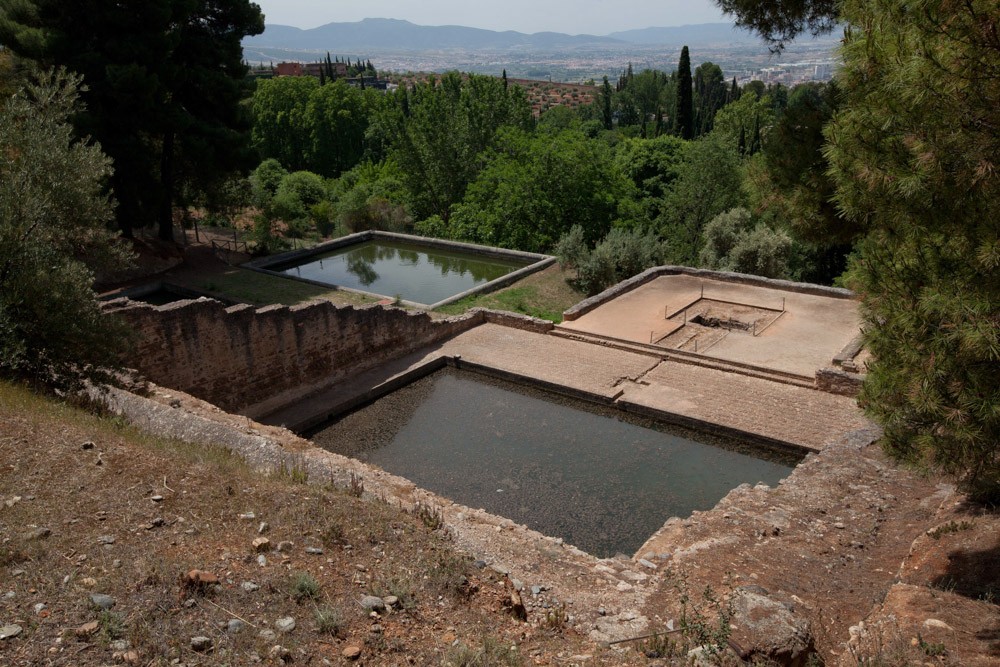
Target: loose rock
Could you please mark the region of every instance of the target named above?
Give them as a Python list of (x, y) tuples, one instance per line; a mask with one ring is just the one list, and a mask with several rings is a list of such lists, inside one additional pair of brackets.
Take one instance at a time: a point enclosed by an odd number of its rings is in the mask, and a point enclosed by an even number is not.
[(246, 623), (239, 619), (234, 618), (229, 620), (226, 627), (226, 631), (231, 634), (236, 634), (240, 632), (245, 629)]
[(22, 631), (22, 627), (14, 624), (0, 627), (0, 641), (10, 639), (18, 636)]
[(807, 619), (794, 615), (785, 605), (762, 594), (744, 589), (738, 589), (733, 599), (733, 622), (739, 629), (733, 633), (736, 644), (744, 648), (741, 658), (745, 660), (764, 659), (779, 665), (804, 665), (810, 655), (815, 652), (814, 639), (811, 634), (810, 625)]
[(98, 621), (91, 621), (80, 626), (74, 630), (74, 633), (77, 637), (82, 638), (88, 637), (94, 634), (98, 631), (99, 627)]
[(375, 596), (367, 595), (362, 598), (360, 604), (367, 611), (374, 611), (379, 612), (385, 610), (385, 602), (382, 598)]
[(290, 617), (284, 617), (278, 619), (275, 623), (275, 627), (278, 632), (285, 634), (292, 632), (295, 629), (296, 625), (294, 618)]
[(91, 602), (97, 607), (103, 610), (110, 610), (115, 604), (114, 598), (108, 595), (99, 593), (92, 593), (90, 597)]
[(25, 539), (29, 541), (34, 541), (46, 539), (51, 535), (51, 530), (46, 527), (37, 527), (26, 534)]
[(254, 592), (260, 589), (259, 585), (252, 581), (246, 581), (241, 584), (244, 591), (249, 592)]
[(252, 542), (253, 550), (259, 553), (266, 552), (270, 550), (270, 541), (268, 538), (261, 537), (255, 538)]
[(348, 646), (343, 650), (342, 654), (344, 658), (350, 660), (354, 660), (358, 659), (361, 655), (362, 651), (360, 647), (355, 646), (351, 645), (353, 646)]
[(195, 636), (197, 637), (192, 637), (190, 643), (191, 649), (197, 652), (206, 652), (212, 649), (212, 641), (210, 638), (203, 636)]

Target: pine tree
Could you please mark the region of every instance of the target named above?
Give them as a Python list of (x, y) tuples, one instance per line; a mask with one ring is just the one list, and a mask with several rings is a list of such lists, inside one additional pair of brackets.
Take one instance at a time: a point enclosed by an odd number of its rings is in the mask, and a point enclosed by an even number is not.
[(675, 116), (675, 133), (683, 139), (691, 139), (693, 135), (694, 120), (693, 113), (693, 86), (688, 45), (682, 48), (679, 62), (678, 75), (677, 106)]
[(883, 426), (885, 450), (903, 461), (954, 474), (975, 499), (1000, 503), (1000, 191), (1000, 131), (1000, 42), (996, 39), (996, 0), (971, 0), (961, 3), (921, 3), (919, 12), (906, 0), (846, 0), (841, 7), (850, 26), (842, 52), (844, 66), (839, 78), (842, 106), (826, 129), (831, 174), (837, 185), (836, 203), (847, 218), (862, 223), (867, 233), (852, 273), (862, 297), (863, 328), (871, 358), (861, 404)]
[(508, 88), (508, 81), (506, 69), (504, 68), (502, 72), (502, 79), (505, 92)]

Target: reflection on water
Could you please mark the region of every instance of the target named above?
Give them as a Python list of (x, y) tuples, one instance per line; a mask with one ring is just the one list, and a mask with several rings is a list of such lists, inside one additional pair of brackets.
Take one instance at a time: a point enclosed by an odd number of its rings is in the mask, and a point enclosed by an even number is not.
[(579, 403), (470, 374), (450, 371), (433, 375), (392, 394), (312, 434), (313, 441), (327, 449), (373, 463), (454, 501), (512, 519), (546, 534), (559, 537), (599, 557), (633, 553), (671, 516), (688, 517), (693, 511), (709, 509), (738, 484), (764, 482), (772, 486), (789, 473), (795, 460), (764, 460), (748, 454), (753, 449), (734, 450), (692, 440), (690, 432), (664, 432), (663, 427), (604, 408), (582, 409)]
[(310, 259), (304, 263), (282, 269), (283, 273), (338, 286), (364, 290), (388, 296), (396, 296), (419, 303), (431, 304), (500, 277), (527, 265), (525, 261), (478, 256), (474, 254), (384, 240), (361, 243)]

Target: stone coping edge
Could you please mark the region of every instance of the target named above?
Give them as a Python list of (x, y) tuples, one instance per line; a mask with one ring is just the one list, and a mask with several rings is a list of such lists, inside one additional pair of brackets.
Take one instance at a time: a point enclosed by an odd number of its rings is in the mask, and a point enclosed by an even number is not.
[(400, 300), (400, 304), (413, 308), (433, 310), (474, 295), (492, 292), (514, 283), (555, 263), (557, 259), (553, 256), (442, 239), (390, 232), (370, 230), (334, 239), (309, 248), (299, 249), (256, 259), (242, 264), (242, 268), (274, 276), (295, 280), (327, 289), (354, 293), (377, 299), (393, 298), (390, 296), (331, 284), (281, 273), (271, 268), (360, 243), (381, 238), (444, 249), (461, 251), (476, 255), (505, 259), (514, 258), (530, 262), (526, 266), (493, 280), (431, 304), (424, 304), (407, 300)]
[(721, 281), (826, 297), (844, 299), (855, 299), (855, 293), (847, 289), (761, 277), (754, 275), (670, 265), (651, 268), (633, 277), (619, 283), (594, 296), (580, 302), (563, 313), (563, 321), (573, 321), (607, 302), (639, 287), (659, 277), (673, 275), (686, 275)]

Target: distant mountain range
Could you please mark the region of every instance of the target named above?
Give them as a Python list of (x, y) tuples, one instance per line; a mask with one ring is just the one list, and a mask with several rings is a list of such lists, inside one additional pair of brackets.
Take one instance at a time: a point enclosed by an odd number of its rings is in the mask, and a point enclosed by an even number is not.
[(729, 23), (717, 23), (623, 31), (604, 36), (573, 35), (551, 32), (528, 34), (512, 31), (501, 32), (460, 26), (422, 26), (396, 19), (366, 19), (359, 22), (347, 23), (332, 23), (306, 30), (284, 25), (267, 25), (263, 34), (243, 40), (246, 51), (274, 50), (293, 51), (329, 51), (333, 53), (393, 51), (482, 50), (503, 51), (521, 49), (542, 51), (563, 50), (585, 47), (623, 48), (636, 45), (651, 46), (702, 46), (760, 41), (758, 37)]

